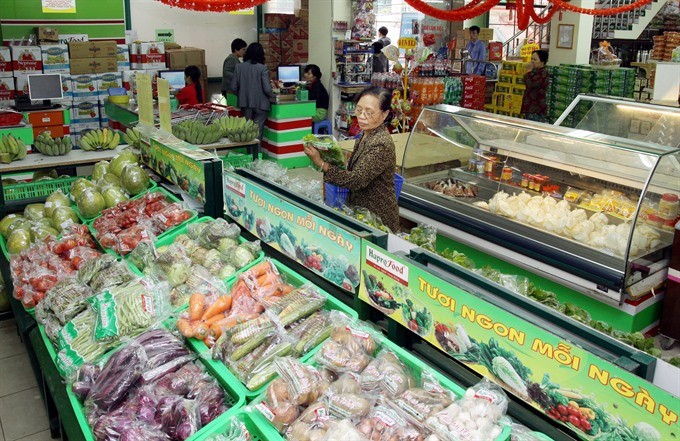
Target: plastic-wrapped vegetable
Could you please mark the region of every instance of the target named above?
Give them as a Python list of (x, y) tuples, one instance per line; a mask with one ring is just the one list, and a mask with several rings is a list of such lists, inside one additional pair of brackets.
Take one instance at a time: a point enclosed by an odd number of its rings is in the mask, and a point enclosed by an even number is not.
[(82, 215), (87, 218), (91, 218), (100, 214), (106, 207), (105, 201), (101, 193), (93, 189), (86, 189), (77, 197), (76, 202), (78, 209)]
[(49, 195), (46, 200), (44, 206), (44, 212), (46, 217), (52, 218), (55, 209), (59, 207), (70, 207), (71, 202), (67, 196), (60, 190), (56, 190), (56, 191)]
[(45, 204), (40, 203), (38, 204), (30, 204), (25, 207), (24, 212), (24, 217), (31, 221), (37, 221), (44, 218), (46, 216), (45, 211)]
[(26, 249), (30, 247), (32, 242), (31, 238), (31, 234), (29, 230), (25, 229), (17, 229), (11, 232), (6, 242), (7, 251), (11, 254), (17, 254)]
[(318, 135), (310, 134), (303, 137), (303, 143), (313, 145), (319, 152), (322, 160), (330, 164), (345, 169), (344, 158), (344, 154), (336, 139), (331, 135)]
[(109, 161), (100, 161), (95, 164), (93, 169), (92, 178), (93, 182), (98, 182), (104, 175), (108, 173), (109, 163)]
[(139, 165), (133, 164), (129, 164), (124, 167), (121, 176), (120, 174), (122, 188), (131, 195), (134, 196), (146, 190), (149, 184), (149, 176)]
[(45, 302), (49, 307), (50, 312), (64, 325), (87, 307), (87, 299), (93, 295), (93, 293), (89, 286), (81, 284), (78, 280), (76, 276), (60, 279), (46, 294)]

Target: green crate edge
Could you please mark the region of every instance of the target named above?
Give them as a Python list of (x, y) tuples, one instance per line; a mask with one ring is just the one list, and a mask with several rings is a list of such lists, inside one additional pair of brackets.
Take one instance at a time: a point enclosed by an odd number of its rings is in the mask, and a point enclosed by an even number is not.
[[(213, 366), (204, 358), (197, 354), (200, 361), (210, 374), (229, 395), (234, 402), (230, 409), (194, 434), (186, 441), (197, 441), (214, 432), (216, 427), (220, 425), (220, 421), (238, 413), (245, 404), (245, 396), (242, 395), (229, 384), (222, 382), (213, 370)], [(68, 385), (65, 385), (66, 391), (84, 437), (88, 441), (95, 441), (91, 427), (88, 422), (81, 403)], [(39, 332), (51, 358), (54, 361), (57, 355), (51, 342), (47, 336), (42, 324), (38, 324)]]
[[(72, 201), (72, 207), (76, 213), (76, 215), (80, 218), (83, 223), (93, 222), (97, 218), (101, 216), (101, 213), (93, 217), (89, 218), (83, 216), (77, 207), (75, 201)], [(128, 199), (135, 199), (141, 197), (145, 194), (157, 188), (157, 183), (153, 179), (149, 179), (150, 185), (146, 190)], [(87, 179), (90, 180), (91, 176), (88, 176)]]
[[(16, 197), (18, 198), (8, 197), (8, 191), (12, 190), (23, 191), (27, 188), (34, 187), (36, 192), (47, 191), (47, 187), (55, 187), (47, 193), (43, 195), (34, 197), (46, 197), (54, 191), (58, 189), (67, 190), (66, 193), (68, 196), (68, 191), (71, 183), (78, 179), (78, 177), (69, 177), (65, 178), (60, 178), (41, 181), (34, 181), (7, 185), (3, 185), (3, 190), (5, 202), (9, 202), (20, 201), (24, 199), (28, 199), (28, 197)], [(41, 187), (45, 188), (44, 191)]]
[(210, 439), (216, 435), (224, 434), (228, 428), (232, 418), (236, 418), (244, 424), (252, 436), (254, 441), (258, 439), (262, 441), (282, 441), (284, 440), (274, 427), (270, 425), (268, 421), (257, 412), (251, 412), (242, 408), (240, 411), (226, 418), (219, 417), (220, 422), (211, 433), (207, 433), (195, 441), (205, 441)]
[[(223, 165), (229, 164), (234, 168), (244, 167), (250, 164), (254, 161), (252, 154), (244, 154), (240, 155), (229, 156), (227, 155), (218, 157), (223, 163)], [(262, 159), (262, 155), (260, 152), (258, 155), (258, 159)]]
[[(224, 363), (217, 361), (212, 361), (221, 367), (220, 371), (225, 375), (224, 381), (235, 384), (246, 398), (247, 403), (251, 401), (262, 394), (273, 379), (254, 391), (249, 390)], [(285, 276), (288, 282), (297, 287), (311, 282), (282, 263), (274, 259), (269, 260), (274, 264), (281, 274)], [(355, 319), (358, 319), (358, 313), (348, 306), (344, 304), (322, 289), (317, 287), (320, 293), (327, 298), (326, 305), (331, 305), (333, 310), (338, 310)], [(201, 341), (190, 337), (187, 342), (195, 352), (201, 354), (209, 352), (211, 350)], [(312, 357), (323, 343), (321, 343), (300, 358), (303, 362)], [(237, 281), (234, 279), (229, 281), (228, 288), (231, 289), (231, 286)]]
[[(119, 255), (112, 249), (104, 247), (100, 244), (96, 234), (96, 231), (93, 226), (94, 221), (102, 216), (100, 215), (88, 222), (85, 223), (96, 242), (104, 252), (120, 259), (124, 259), (124, 256)], [(174, 232), (174, 230), (193, 222), (197, 217), (197, 212), (190, 209), (191, 217), (185, 221), (167, 230), (158, 236), (155, 240), (159, 240)], [(174, 202), (182, 202), (169, 192), (161, 187), (156, 187), (145, 192), (130, 199), (138, 199), (149, 193), (160, 192), (164, 194), (166, 198)]]

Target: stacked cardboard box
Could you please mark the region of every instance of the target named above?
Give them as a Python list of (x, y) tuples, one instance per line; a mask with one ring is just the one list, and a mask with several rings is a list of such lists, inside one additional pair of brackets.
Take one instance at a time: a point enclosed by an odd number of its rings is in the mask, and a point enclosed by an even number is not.
[(485, 100), (486, 77), (479, 75), (466, 75), (462, 77), (463, 87), (461, 106), (465, 108), (480, 110), (484, 110)]
[(302, 9), (297, 10), (295, 15), (283, 14), (265, 14), (265, 28), (267, 28), (267, 33), (259, 34), (259, 41), (263, 46), (265, 50), (265, 57), (267, 66), (270, 70), (275, 72), (276, 67), (281, 64), (294, 64), (305, 63), (308, 61), (309, 19), (309, 10), (303, 6)]
[[(486, 57), (486, 61), (502, 60), (502, 43), (493, 41), (494, 30), (491, 28), (481, 28), (478, 37), (479, 40), (487, 44)], [(467, 44), (470, 42), (469, 29), (456, 30), (455, 47), (457, 53), (466, 48)]]
[(139, 42), (130, 45), (130, 51), (131, 69), (162, 69), (166, 67), (166, 55), (164, 42)]
[(9, 104), (8, 101), (13, 100), (15, 93), (15, 87), (13, 75), (13, 70), (10, 49), (8, 46), (0, 46), (0, 105), (5, 106)]
[(674, 49), (680, 45), (680, 32), (666, 32), (662, 35), (653, 37), (654, 44), (652, 50), (651, 59), (669, 62), (672, 60), (672, 53)]
[(490, 105), (484, 107), (486, 111), (516, 117), (521, 117), (521, 107), (525, 89), (523, 77), (525, 70), (525, 66), (523, 62), (504, 61), (499, 72), (498, 81), (495, 86), (493, 94), (493, 99)]

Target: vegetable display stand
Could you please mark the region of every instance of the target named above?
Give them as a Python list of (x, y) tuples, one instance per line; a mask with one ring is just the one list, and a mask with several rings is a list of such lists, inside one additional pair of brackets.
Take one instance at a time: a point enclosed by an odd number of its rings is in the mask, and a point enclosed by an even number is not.
[[(82, 214), (75, 203), (71, 205), (73, 209), (84, 224), (85, 223), (92, 222), (101, 215), (101, 213), (92, 217), (87, 217)], [(131, 198), (132, 199), (143, 197), (147, 193), (153, 190), (157, 187), (157, 183), (153, 179), (149, 179), (149, 183), (147, 189), (138, 194)], [(91, 176), (87, 178), (91, 181)], [(76, 179), (78, 178), (73, 178)]]
[[(221, 383), (228, 383), (242, 395), (246, 397), (246, 401), (249, 402), (262, 393), (273, 379), (254, 390), (249, 390), (220, 360), (206, 360), (206, 363), (210, 363), (217, 377)], [(297, 288), (311, 282), (282, 263), (272, 259), (271, 261), (287, 283)], [(323, 309), (328, 311), (333, 310), (339, 311), (350, 317), (356, 318), (358, 313), (335, 298), (335, 297), (319, 288), (319, 292), (326, 299)], [(189, 338), (187, 341), (189, 346), (197, 353), (205, 353), (210, 351), (208, 347), (200, 340)], [(303, 361), (311, 358), (320, 345), (315, 348), (311, 348), (309, 352), (301, 357)], [(229, 291), (237, 281), (232, 279), (228, 284)]]

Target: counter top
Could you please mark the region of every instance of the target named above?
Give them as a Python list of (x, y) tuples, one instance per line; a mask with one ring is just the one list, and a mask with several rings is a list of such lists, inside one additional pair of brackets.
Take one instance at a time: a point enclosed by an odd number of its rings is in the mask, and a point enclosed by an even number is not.
[(0, 164), (0, 173), (8, 173), (24, 171), (32, 171), (39, 169), (74, 166), (92, 164), (104, 160), (109, 160), (121, 153), (128, 145), (118, 145), (115, 149), (111, 150), (92, 151), (74, 150), (63, 156), (48, 156), (38, 153), (33, 153), (29, 154), (22, 160), (13, 162), (9, 164)]

